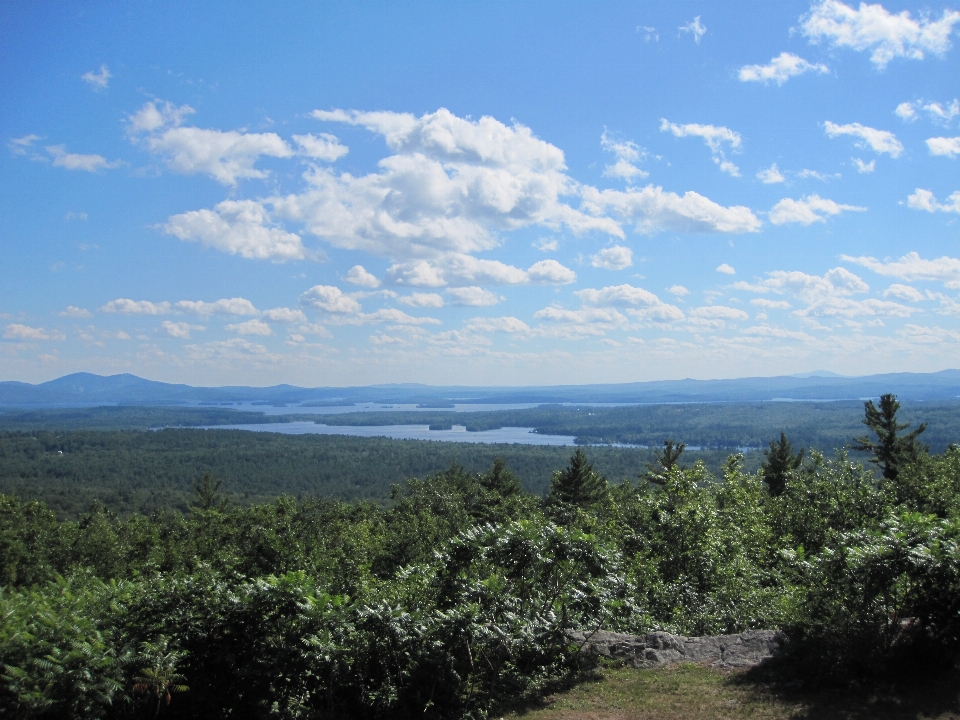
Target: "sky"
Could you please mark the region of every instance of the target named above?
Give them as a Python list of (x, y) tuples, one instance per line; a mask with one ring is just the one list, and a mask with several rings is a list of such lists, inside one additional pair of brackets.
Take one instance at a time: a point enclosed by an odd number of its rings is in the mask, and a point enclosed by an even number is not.
[(933, 371), (960, 366), (960, 4), (846, 4), (837, 0), (738, 2), (145, 2), (5, 2), (0, 11), (0, 379), (40, 382), (74, 372), (119, 373), (188, 384), (338, 386), (388, 383), (538, 385), (783, 375), (821, 369), (848, 375)]

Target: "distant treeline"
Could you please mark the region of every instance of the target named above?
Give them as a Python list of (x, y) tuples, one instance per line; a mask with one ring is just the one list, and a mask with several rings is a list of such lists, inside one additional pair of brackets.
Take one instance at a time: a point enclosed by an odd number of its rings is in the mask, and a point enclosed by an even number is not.
[[(727, 450), (746, 447), (761, 448), (783, 430), (795, 444), (828, 452), (845, 447), (851, 438), (862, 431), (863, 404), (859, 401), (798, 403), (776, 402), (754, 403), (712, 403), (612, 407), (546, 405), (530, 409), (462, 413), (441, 410), (360, 412), (321, 416), (313, 414), (268, 415), (258, 412), (209, 407), (197, 408), (112, 407), (0, 412), (0, 430), (115, 430), (311, 421), (330, 425), (375, 426), (406, 424), (428, 425), (439, 429), (464, 424), (469, 432), (509, 427), (533, 427), (538, 433), (575, 436), (579, 444), (628, 444), (657, 448), (667, 437), (699, 447)], [(915, 424), (926, 422), (930, 429), (923, 437), (933, 452), (941, 452), (960, 439), (960, 400), (907, 403), (900, 413), (906, 421)]]

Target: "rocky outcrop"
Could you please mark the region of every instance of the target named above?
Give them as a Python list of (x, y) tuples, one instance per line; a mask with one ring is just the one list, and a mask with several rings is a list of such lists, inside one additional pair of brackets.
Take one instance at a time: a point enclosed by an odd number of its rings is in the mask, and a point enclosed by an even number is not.
[(593, 664), (600, 658), (618, 661), (636, 668), (646, 668), (683, 662), (703, 663), (718, 667), (739, 668), (757, 665), (778, 653), (786, 639), (779, 631), (759, 630), (747, 631), (739, 634), (708, 637), (683, 637), (664, 632), (654, 632), (638, 636), (600, 630), (594, 633), (572, 632), (568, 635), (574, 643), (581, 645), (581, 651), (587, 664)]

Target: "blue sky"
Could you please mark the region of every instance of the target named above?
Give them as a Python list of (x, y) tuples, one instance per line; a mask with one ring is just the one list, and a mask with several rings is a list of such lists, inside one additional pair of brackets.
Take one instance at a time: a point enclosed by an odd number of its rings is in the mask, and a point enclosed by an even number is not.
[(551, 384), (775, 375), (822, 369), (854, 374), (956, 368), (960, 342), (960, 161), (959, 10), (950, 5), (822, 2), (100, 3), (4, 3), (0, 10), (0, 131), (6, 148), (0, 154), (0, 372), (3, 380), (41, 381), (79, 370), (199, 384)]

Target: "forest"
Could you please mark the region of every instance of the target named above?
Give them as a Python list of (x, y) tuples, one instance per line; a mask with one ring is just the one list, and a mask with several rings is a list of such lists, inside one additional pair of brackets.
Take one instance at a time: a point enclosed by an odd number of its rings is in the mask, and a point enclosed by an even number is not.
[(795, 447), (785, 432), (768, 440), (756, 472), (746, 471), (741, 454), (731, 453), (716, 476), (679, 442), (663, 441), (650, 461), (620, 482), (611, 482), (591, 464), (595, 448), (576, 448), (540, 495), (528, 492), (510, 463), (498, 457), (479, 473), (458, 465), (393, 487), (389, 503), (286, 496), (249, 506), (229, 502), (220, 479), (208, 472), (194, 479), (189, 508), (120, 515), (96, 502), (76, 519), (60, 519), (46, 504), (9, 494), (0, 496), (0, 707), (22, 718), (182, 717), (187, 718), (484, 718), (585, 673), (570, 630), (641, 632), (656, 628), (687, 635), (727, 634), (750, 628), (782, 628), (788, 639), (784, 661), (803, 682), (827, 683), (888, 676), (904, 679), (953, 665), (960, 656), (960, 446), (933, 453), (925, 442), (926, 427), (905, 422), (896, 398), (887, 395), (861, 406), (861, 429), (847, 441), (865, 460)]

